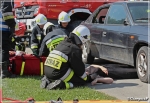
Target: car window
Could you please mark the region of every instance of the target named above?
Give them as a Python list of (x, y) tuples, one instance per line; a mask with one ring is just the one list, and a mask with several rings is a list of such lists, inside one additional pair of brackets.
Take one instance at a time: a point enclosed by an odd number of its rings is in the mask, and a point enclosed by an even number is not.
[(132, 18), (135, 23), (148, 23), (148, 22), (150, 19), (150, 18), (148, 18), (149, 13), (150, 15), (150, 9), (148, 7), (148, 3), (128, 3), (128, 7), (131, 14)]
[(104, 8), (100, 10), (97, 14), (95, 18), (94, 23), (99, 23), (103, 24), (108, 10), (108, 8)]
[[(100, 23), (103, 24), (104, 23), (105, 17), (109, 8), (108, 6), (104, 8), (98, 8), (95, 13), (93, 13), (94, 15), (93, 15), (93, 20), (92, 20), (92, 23)], [(102, 18), (102, 20), (99, 19)], [(103, 17), (103, 18), (102, 17)]]
[(125, 19), (126, 19), (126, 13), (125, 9), (123, 5), (112, 5), (110, 8), (108, 15), (107, 24), (123, 24)]

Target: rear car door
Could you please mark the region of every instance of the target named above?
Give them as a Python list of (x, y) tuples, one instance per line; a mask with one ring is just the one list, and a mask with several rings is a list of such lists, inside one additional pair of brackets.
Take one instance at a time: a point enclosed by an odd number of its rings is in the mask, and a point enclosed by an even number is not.
[(128, 20), (128, 17), (125, 6), (122, 4), (114, 4), (110, 6), (107, 16), (107, 18), (105, 18), (105, 25), (104, 23), (103, 27), (97, 26), (101, 28), (98, 28), (98, 29), (103, 28), (103, 30), (101, 34), (101, 40), (100, 42), (101, 46), (101, 51), (100, 49), (101, 54), (101, 58), (122, 63), (127, 63), (129, 59), (128, 56), (128, 34), (130, 30), (130, 25), (124, 25), (125, 20)]

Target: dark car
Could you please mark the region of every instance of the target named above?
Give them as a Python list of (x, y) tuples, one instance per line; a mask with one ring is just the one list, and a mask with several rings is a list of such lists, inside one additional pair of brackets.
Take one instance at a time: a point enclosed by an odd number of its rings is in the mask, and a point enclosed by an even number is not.
[(136, 67), (138, 76), (140, 80), (144, 82), (148, 82), (148, 77), (150, 73), (148, 73), (148, 44), (149, 46), (148, 31), (149, 27), (148, 27), (150, 20), (148, 16), (150, 13), (150, 9), (148, 9), (148, 2), (144, 1), (136, 2), (123, 1), (121, 2), (117, 2), (109, 4), (106, 4), (99, 7), (93, 12), (86, 21), (82, 22), (81, 25), (85, 25), (89, 28), (91, 33), (90, 42), (85, 44), (84, 47), (83, 52), (83, 56), (82, 56), (85, 63), (89, 63), (89, 64), (93, 63), (95, 57), (98, 58), (115, 62), (125, 64)]

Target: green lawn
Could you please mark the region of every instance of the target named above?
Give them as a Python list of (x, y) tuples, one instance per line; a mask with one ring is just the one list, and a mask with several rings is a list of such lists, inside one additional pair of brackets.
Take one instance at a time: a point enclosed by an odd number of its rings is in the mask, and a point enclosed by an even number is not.
[(117, 98), (109, 96), (103, 93), (98, 92), (88, 87), (83, 87), (77, 88), (66, 90), (51, 90), (41, 89), (40, 86), (40, 81), (41, 77), (39, 76), (23, 76), (16, 78), (12, 79), (8, 78), (2, 80), (2, 83), (3, 97), (13, 98), (14, 99), (21, 100), (25, 100), (30, 97), (32, 97), (37, 101), (44, 101), (55, 100), (59, 97), (60, 97), (64, 100), (71, 100), (75, 98), (78, 98), (80, 100), (116, 100)]

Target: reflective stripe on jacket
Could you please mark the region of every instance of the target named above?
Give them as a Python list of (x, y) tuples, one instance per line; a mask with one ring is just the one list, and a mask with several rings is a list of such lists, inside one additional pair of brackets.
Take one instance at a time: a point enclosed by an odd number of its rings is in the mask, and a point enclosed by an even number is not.
[(4, 21), (2, 17), (2, 13), (0, 11), (0, 30), (5, 31), (10, 31), (9, 27), (8, 26), (5, 21)]

